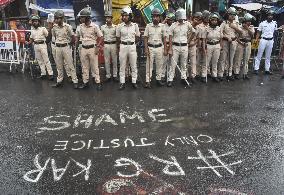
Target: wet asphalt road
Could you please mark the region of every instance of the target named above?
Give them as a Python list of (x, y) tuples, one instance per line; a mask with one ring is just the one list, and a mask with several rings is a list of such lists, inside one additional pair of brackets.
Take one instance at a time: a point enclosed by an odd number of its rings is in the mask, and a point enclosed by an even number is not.
[[(0, 194), (231, 194), (250, 194), (279, 195), (284, 193), (284, 81), (279, 79), (280, 75), (252, 77), (250, 81), (239, 81), (217, 84), (211, 82), (206, 85), (198, 84), (190, 89), (185, 89), (178, 83), (172, 88), (161, 88), (132, 90), (130, 86), (124, 91), (117, 91), (118, 83), (106, 83), (102, 92), (97, 92), (93, 86), (87, 90), (74, 90), (67, 82), (62, 89), (54, 89), (50, 87), (51, 82), (30, 79), (27, 75), (16, 74), (12, 75), (4, 71), (0, 73), (0, 129), (1, 159)], [(121, 175), (129, 177), (118, 177)]]

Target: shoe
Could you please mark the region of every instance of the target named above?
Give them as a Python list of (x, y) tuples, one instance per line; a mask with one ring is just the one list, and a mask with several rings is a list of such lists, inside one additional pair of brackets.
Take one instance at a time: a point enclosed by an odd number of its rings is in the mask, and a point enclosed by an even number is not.
[(200, 80), (201, 78), (201, 76), (200, 75), (196, 75), (195, 78), (195, 80)]
[(62, 82), (58, 82), (55, 84), (51, 86), (54, 88), (62, 87), (63, 86)]
[(99, 83), (97, 85), (97, 91), (102, 91), (102, 85), (103, 84)]
[(70, 75), (67, 80), (68, 80), (69, 84), (70, 83), (74, 82), (72, 81), (72, 77)]
[(113, 77), (113, 81), (115, 82), (119, 82), (119, 81), (118, 77)]
[(282, 74), (281, 79), (284, 79), (284, 75), (283, 76)]
[(106, 80), (104, 82), (106, 83), (111, 81), (111, 78), (106, 78)]
[(265, 75), (273, 75), (273, 73), (269, 71), (265, 71)]
[(135, 83), (132, 83), (132, 87), (135, 89), (139, 88), (137, 87), (139, 86)]
[(78, 83), (74, 83), (73, 86), (74, 89), (78, 89), (79, 87)]
[(201, 77), (201, 81), (202, 83), (206, 83), (206, 77)]
[(121, 90), (125, 89), (125, 83), (120, 83), (119, 90)]
[(165, 85), (165, 84), (162, 80), (158, 80), (156, 81), (157, 85), (161, 87)]
[(211, 78), (211, 74), (207, 74), (207, 78)]
[(219, 83), (221, 81), (216, 77), (212, 77), (212, 79), (214, 82)]
[(233, 76), (227, 76), (227, 81), (234, 81), (235, 80)]
[(190, 81), (192, 84), (196, 84), (197, 82), (195, 78), (191, 78)]
[(144, 88), (146, 88), (151, 89), (151, 85), (150, 82), (146, 82)]
[(48, 79), (51, 81), (53, 81), (54, 80), (54, 76), (53, 75), (49, 75)]
[(225, 79), (223, 77), (218, 77), (219, 81), (221, 82)]
[(240, 79), (239, 74), (235, 74), (234, 77), (234, 79), (239, 80)]
[(41, 80), (46, 79), (46, 75), (41, 75), (36, 78), (41, 79), (43, 79)]
[(249, 80), (250, 79), (247, 75), (246, 73), (244, 76), (243, 74), (243, 79), (245, 80)]
[(257, 74), (258, 76), (259, 72), (258, 70), (254, 70), (254, 72), (253, 72), (256, 76)]
[(87, 82), (88, 83), (84, 83), (78, 88), (81, 89), (85, 89), (89, 87), (89, 83)]
[(189, 80), (183, 79), (181, 79), (181, 83), (184, 85), (188, 86), (188, 84), (191, 85), (192, 84)]
[(167, 83), (167, 87), (172, 87), (173, 86), (173, 82), (172, 81), (168, 81)]

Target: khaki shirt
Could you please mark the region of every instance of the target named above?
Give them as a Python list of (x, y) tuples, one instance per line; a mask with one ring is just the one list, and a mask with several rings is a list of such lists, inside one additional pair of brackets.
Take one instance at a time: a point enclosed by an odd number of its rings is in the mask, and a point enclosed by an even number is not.
[[(238, 38), (241, 39), (251, 40), (252, 39), (251, 35), (250, 35), (248, 30), (247, 30), (242, 26), (239, 28), (242, 30), (242, 34), (238, 34)], [(250, 32), (251, 30), (254, 34), (255, 33), (254, 26), (252, 25), (250, 27), (249, 25)]]
[(199, 39), (201, 31), (200, 25), (197, 25), (195, 28), (193, 27), (195, 30), (195, 34), (190, 42), (190, 44), (192, 44), (196, 43), (196, 40)]
[(63, 26), (61, 27), (56, 24), (54, 26), (52, 30), (52, 36), (56, 37), (55, 38), (55, 42), (58, 43), (62, 44), (66, 43), (70, 43), (71, 41), (72, 36), (74, 35), (71, 25), (67, 24), (68, 23), (63, 23)]
[(145, 29), (144, 36), (147, 37), (148, 37), (148, 43), (151, 44), (155, 45), (162, 44), (163, 44), (163, 38), (165, 34), (163, 24), (159, 23), (158, 25), (155, 25), (152, 23), (149, 24), (148, 23)]
[(106, 23), (105, 25), (101, 26), (101, 30), (104, 37), (104, 41), (109, 42), (117, 41), (116, 40), (116, 28), (117, 26), (113, 24), (110, 26), (109, 27)]
[(198, 36), (199, 34), (198, 38), (203, 39), (205, 39), (207, 35), (207, 27), (208, 29), (209, 25), (204, 25), (206, 24), (202, 23), (198, 25), (199, 31), (199, 32)]
[(217, 26), (214, 28), (210, 27), (206, 28), (206, 35), (207, 41), (212, 42), (219, 41), (221, 40), (223, 36), (221, 30), (222, 29), (218, 26)]
[(181, 24), (178, 22), (174, 22), (171, 26), (169, 30), (169, 35), (172, 36), (172, 42), (181, 43), (188, 43), (188, 37), (193, 33), (195, 33), (195, 30), (189, 22), (186, 21)]
[(94, 23), (93, 22), (88, 26), (86, 26), (85, 23), (81, 24), (80, 23), (80, 28), (78, 32), (77, 36), (79, 36), (81, 41), (82, 41), (82, 45), (90, 45), (95, 44), (97, 43), (97, 39), (98, 37), (102, 37), (103, 35), (101, 31), (98, 26)]
[[(221, 25), (220, 27), (224, 37), (226, 37), (231, 38), (231, 39), (236, 37), (237, 36), (237, 32), (232, 28), (229, 26), (229, 22), (228, 21), (224, 21)], [(237, 26), (238, 26), (238, 23), (235, 21), (233, 21), (233, 24)]]
[(31, 36), (29, 37), (35, 41), (46, 41), (46, 37), (48, 36), (48, 32), (46, 28), (44, 27), (38, 27), (37, 29), (33, 28), (31, 31)]
[(132, 23), (132, 22), (128, 25), (127, 25), (124, 23), (119, 24), (117, 27), (116, 33), (116, 37), (119, 37), (121, 41), (128, 42), (135, 42), (135, 38), (136, 36), (140, 37), (140, 33), (138, 25), (136, 23)]
[(166, 42), (169, 42), (169, 31), (170, 27), (166, 22), (164, 25), (164, 31), (165, 35), (164, 35), (166, 38)]

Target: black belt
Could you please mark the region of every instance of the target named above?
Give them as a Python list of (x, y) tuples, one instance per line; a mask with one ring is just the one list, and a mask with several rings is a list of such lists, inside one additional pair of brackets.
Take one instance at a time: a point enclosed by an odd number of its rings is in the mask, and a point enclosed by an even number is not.
[(44, 41), (38, 41), (34, 42), (34, 44), (44, 44), (46, 42)]
[(86, 49), (90, 49), (95, 47), (97, 45), (92, 44), (94, 45), (82, 45), (82, 48)]
[(57, 46), (55, 47), (64, 47), (68, 46), (68, 43), (61, 44), (59, 43), (54, 44)]
[(77, 42), (80, 44), (82, 44), (82, 41)]
[(104, 44), (116, 44), (116, 41), (110, 41), (112, 42), (104, 41)]
[(187, 46), (187, 43), (179, 43), (173, 42), (173, 45), (178, 46)]
[(252, 41), (248, 39), (240, 39), (241, 42), (248, 43)]
[[(230, 40), (234, 41), (238, 38), (236, 37), (235, 37)], [(227, 41), (228, 41), (228, 38), (222, 38)]]
[(220, 43), (220, 41), (208, 41), (207, 44), (212, 45), (216, 45)]
[(271, 38), (262, 37), (262, 39), (267, 40), (273, 40), (273, 37)]
[(121, 44), (126, 45), (132, 45), (136, 42), (123, 42), (122, 40)]
[(53, 45), (55, 45), (55, 42), (52, 42)]
[(162, 44), (155, 45), (151, 44), (148, 44), (149, 47), (158, 48), (162, 46)]

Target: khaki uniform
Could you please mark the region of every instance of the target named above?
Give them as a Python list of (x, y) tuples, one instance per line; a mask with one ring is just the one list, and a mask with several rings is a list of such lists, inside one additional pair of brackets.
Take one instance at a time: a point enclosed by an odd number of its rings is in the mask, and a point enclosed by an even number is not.
[[(82, 42), (83, 41), (79, 40), (78, 47), (79, 56), (81, 56)], [(75, 32), (77, 37), (78, 37), (80, 36), (79, 32), (80, 34), (80, 25), (78, 26), (77, 27)]]
[(146, 82), (150, 82), (150, 81), (152, 77), (153, 63), (155, 59), (156, 65), (156, 79), (157, 81), (161, 80), (162, 76), (163, 66), (163, 48), (164, 50), (163, 43), (163, 38), (165, 34), (163, 24), (159, 23), (158, 25), (153, 25), (155, 24), (151, 23), (146, 26), (144, 34), (145, 37), (148, 37), (148, 46), (149, 52), (147, 57), (146, 68)]
[[(48, 35), (48, 32), (46, 28), (44, 27), (38, 27), (37, 29), (33, 28), (32, 27), (30, 39), (33, 39), (34, 43), (35, 58), (36, 58), (40, 67), (42, 76), (46, 75), (46, 69), (49, 75), (53, 75), (53, 71), (49, 59), (47, 50), (47, 46), (45, 42)], [(37, 44), (38, 43), (40, 44)]]
[(208, 72), (207, 68), (211, 67), (209, 65), (211, 62), (212, 66), (212, 77), (217, 77), (218, 60), (219, 60), (221, 49), (220, 42), (222, 38), (222, 35), (221, 28), (218, 26), (214, 28), (210, 27), (208, 27), (206, 31), (206, 37), (207, 45), (206, 43), (207, 51), (207, 66), (202, 66), (202, 77), (206, 77), (206, 76)]
[(52, 36), (55, 37), (56, 53), (56, 59), (55, 57), (58, 75), (57, 78), (57, 83), (58, 83), (62, 82), (64, 77), (63, 70), (63, 66), (65, 66), (65, 69), (67, 73), (70, 69), (70, 73), (73, 83), (78, 83), (78, 81), (73, 63), (72, 52), (72, 50), (70, 46), (71, 38), (73, 35), (72, 27), (69, 25), (65, 23), (64, 22), (62, 27), (55, 25), (54, 26), (52, 30)]
[[(223, 49), (221, 52), (220, 62), (218, 70), (218, 75), (219, 77), (223, 77), (224, 71), (225, 69), (227, 71), (227, 75), (230, 76), (232, 76), (232, 72), (234, 64), (233, 65), (237, 44), (236, 37), (237, 39), (237, 34), (235, 30), (229, 26), (229, 22), (228, 21), (224, 21), (221, 25), (220, 27), (224, 38), (223, 39)], [(231, 44), (227, 41), (225, 37), (230, 37), (232, 40)], [(234, 20), (233, 23), (234, 25), (238, 25)]]
[[(106, 78), (111, 78), (111, 75), (113, 75), (113, 77), (117, 77), (117, 54), (116, 35), (116, 25), (112, 24), (113, 25), (109, 26), (106, 24), (102, 26), (101, 25), (101, 30), (104, 37), (104, 56), (106, 72)], [(111, 74), (110, 62), (112, 61), (113, 69), (113, 74)]]
[(97, 47), (96, 49), (97, 38), (103, 36), (102, 32), (96, 24), (92, 23), (88, 26), (87, 27), (84, 23), (80, 25), (80, 29), (79, 33), (80, 39), (82, 42), (81, 56), (82, 70), (83, 83), (88, 83), (89, 81), (89, 72), (91, 68), (91, 71), (94, 78), (95, 76), (95, 81), (96, 83), (100, 83), (100, 78), (98, 60), (98, 54), (96, 54), (95, 55)]
[(127, 59), (128, 57), (130, 63), (131, 71), (132, 83), (136, 83), (137, 77), (137, 54), (136, 49), (135, 38), (136, 36), (140, 36), (139, 28), (137, 24), (132, 22), (128, 25), (124, 23), (119, 24), (117, 27), (116, 33), (116, 37), (119, 37), (121, 41), (119, 54), (120, 66), (120, 73), (119, 71), (120, 77), (120, 83), (125, 83), (125, 75)]
[[(235, 62), (234, 72), (235, 74), (239, 74), (240, 72), (240, 70), (242, 59), (244, 60), (243, 69), (243, 74), (247, 74), (248, 70), (248, 63), (251, 53), (251, 42), (252, 38), (249, 34), (248, 30), (247, 30), (243, 27), (241, 27), (241, 29), (243, 33), (239, 35), (238, 40), (245, 45), (238, 43), (236, 51)], [(252, 25), (248, 28), (254, 33), (255, 32), (254, 27)]]
[[(210, 65), (209, 63), (206, 63), (206, 56), (204, 52), (202, 50), (201, 45), (201, 41), (197, 48), (197, 75), (202, 75), (202, 71), (205, 70), (207, 70), (207, 74), (210, 74)], [(198, 37), (200, 39), (205, 40), (207, 35), (207, 27), (208, 29), (209, 25), (204, 25), (206, 24), (202, 23), (197, 26), (199, 30)], [(207, 67), (205, 67), (206, 65), (207, 64)]]
[[(167, 67), (168, 69), (170, 65), (169, 62), (170, 64), (170, 58), (168, 54), (167, 56), (163, 56), (164, 61), (163, 62), (162, 69), (162, 73), (161, 77), (164, 78), (165, 78), (166, 71), (168, 73)], [(170, 27), (166, 22), (164, 25), (164, 33), (165, 33), (164, 35), (166, 39), (167, 45), (168, 48), (169, 44), (169, 31)]]
[(172, 40), (173, 54), (171, 61), (171, 63), (169, 73), (169, 77), (168, 81), (172, 82), (175, 75), (175, 72), (176, 66), (178, 62), (179, 57), (180, 57), (181, 71), (181, 75), (182, 79), (186, 79), (187, 69), (188, 49), (188, 37), (189, 37), (191, 33), (195, 33), (194, 29), (189, 22), (186, 21), (181, 24), (178, 22), (173, 23), (170, 28), (169, 31), (169, 35), (172, 36)]
[(199, 75), (197, 71), (197, 44), (200, 42), (198, 41), (200, 34), (199, 36), (200, 30), (199, 26), (198, 24), (195, 28), (195, 35), (193, 39), (191, 40), (189, 44), (190, 44), (188, 51), (189, 65), (189, 77), (194, 78), (197, 76), (195, 75)]

